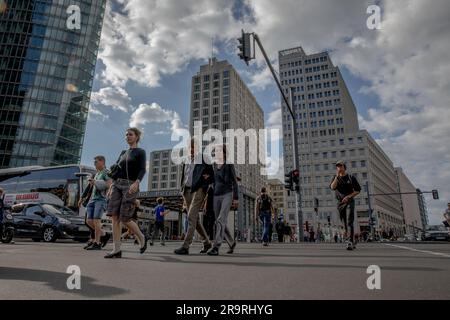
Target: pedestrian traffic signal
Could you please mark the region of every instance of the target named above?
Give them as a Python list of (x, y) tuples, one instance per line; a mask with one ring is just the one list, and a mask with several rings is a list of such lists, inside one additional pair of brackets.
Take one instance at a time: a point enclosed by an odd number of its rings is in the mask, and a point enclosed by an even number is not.
[(289, 171), (291, 172), (285, 174), (285, 189), (289, 190), (294, 191), (293, 180), (293, 174), (292, 176), (293, 171)]
[(438, 190), (432, 190), (432, 195), (434, 200), (438, 200), (439, 198)]
[(251, 52), (251, 48), (250, 33), (245, 33), (243, 29), (241, 38), (238, 38), (239, 43), (238, 47), (239, 51), (238, 55), (241, 59), (245, 61), (248, 66), (249, 64), (248, 62), (252, 59)]

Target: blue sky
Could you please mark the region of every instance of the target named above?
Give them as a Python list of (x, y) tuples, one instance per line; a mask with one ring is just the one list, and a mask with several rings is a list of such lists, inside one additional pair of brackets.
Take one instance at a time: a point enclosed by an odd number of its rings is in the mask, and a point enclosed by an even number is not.
[(113, 0), (108, 2), (103, 31), (82, 158), (82, 164), (90, 164), (95, 154), (104, 154), (111, 163), (125, 146), (124, 132), (131, 122), (139, 124), (144, 130), (144, 138), (141, 146), (148, 151), (173, 147), (170, 137), (171, 131), (188, 123), (191, 78), (211, 55), (211, 39), (214, 39), (214, 55), (219, 59), (226, 59), (236, 68), (255, 96), (264, 111), (267, 126), (277, 126), (281, 120), (276, 107), (280, 102), (279, 94), (259, 52), (249, 68), (236, 55), (236, 41), (241, 29), (258, 33), (273, 63), (277, 65), (278, 50), (300, 46), (308, 53), (329, 50), (334, 64), (339, 66), (361, 118), (360, 127), (367, 129), (391, 158), (396, 166), (402, 166), (414, 184), (424, 190), (438, 187), (443, 200), (428, 202), (433, 221), (437, 222), (450, 194), (448, 184), (450, 177), (449, 144), (441, 140), (450, 135), (449, 127), (443, 119), (450, 117), (448, 109), (450, 81), (444, 70), (450, 70), (449, 62), (444, 58), (449, 49), (448, 38), (450, 28), (446, 14), (447, 2), (437, 0), (432, 9), (423, 1), (378, 1), (383, 13), (381, 30), (369, 30), (366, 25), (367, 16), (366, 9), (374, 1), (330, 1), (326, 0), (308, 1), (283, 0), (276, 3), (266, 0), (215, 1), (211, 0), (162, 1), (150, 0)]

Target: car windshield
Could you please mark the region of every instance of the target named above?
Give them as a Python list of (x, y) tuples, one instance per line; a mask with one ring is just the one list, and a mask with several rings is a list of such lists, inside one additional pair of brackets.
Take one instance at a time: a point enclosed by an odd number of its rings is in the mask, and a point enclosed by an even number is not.
[(42, 207), (49, 213), (59, 215), (63, 215), (72, 216), (76, 214), (73, 211), (66, 207), (56, 206), (58, 205), (43, 204)]
[(434, 226), (429, 226), (427, 227), (427, 231), (446, 231), (445, 227), (444, 226), (436, 225)]

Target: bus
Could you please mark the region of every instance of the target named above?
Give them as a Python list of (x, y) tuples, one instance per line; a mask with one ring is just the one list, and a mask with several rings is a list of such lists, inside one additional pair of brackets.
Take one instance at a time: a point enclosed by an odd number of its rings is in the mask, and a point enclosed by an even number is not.
[(79, 210), (78, 203), (84, 189), (87, 185), (87, 180), (89, 176), (95, 175), (96, 171), (94, 168), (81, 165), (63, 165), (61, 166), (46, 167), (40, 166), (23, 167), (4, 169), (0, 169), (0, 187), (4, 189), (5, 197), (9, 194), (29, 194), (31, 193), (52, 194), (61, 199), (63, 205), (78, 213), (80, 215), (84, 215), (84, 210)]

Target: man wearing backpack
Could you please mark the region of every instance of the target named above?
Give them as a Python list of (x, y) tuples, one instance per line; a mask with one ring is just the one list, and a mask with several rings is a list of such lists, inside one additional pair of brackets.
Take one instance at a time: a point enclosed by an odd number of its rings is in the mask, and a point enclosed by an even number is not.
[(269, 238), (269, 229), (273, 214), (274, 210), (271, 197), (267, 195), (266, 188), (262, 186), (260, 196), (257, 197), (255, 209), (255, 217), (260, 219), (263, 225), (263, 246), (268, 246)]
[(333, 179), (330, 185), (330, 188), (335, 191), (338, 202), (337, 206), (341, 221), (344, 223), (346, 236), (348, 237), (348, 228), (350, 228), (350, 235), (347, 244), (347, 250), (351, 250), (356, 249), (354, 238), (354, 219), (355, 203), (354, 198), (360, 193), (361, 189), (360, 185), (355, 177), (346, 173), (346, 164), (342, 161), (338, 161), (336, 164), (336, 175)]

